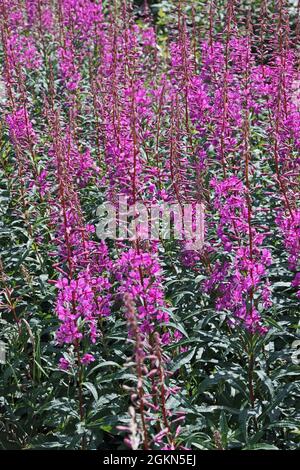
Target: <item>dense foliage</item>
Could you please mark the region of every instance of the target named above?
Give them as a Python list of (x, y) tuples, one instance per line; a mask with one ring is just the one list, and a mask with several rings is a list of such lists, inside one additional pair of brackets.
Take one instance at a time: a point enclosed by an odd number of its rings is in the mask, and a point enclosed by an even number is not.
[[(299, 10), (295, 2), (279, 1), (192, 0), (151, 2), (72, 0), (0, 0), (1, 48), (0, 121), (0, 339), (7, 349), (0, 364), (0, 447), (4, 449), (247, 449), (296, 449), (299, 442), (299, 388), (300, 210), (299, 201), (300, 101)], [(97, 209), (104, 202), (116, 203), (119, 196), (127, 196), (129, 203), (201, 203), (205, 206), (205, 242), (201, 249), (193, 250), (186, 240), (100, 240), (94, 230), (98, 222)]]

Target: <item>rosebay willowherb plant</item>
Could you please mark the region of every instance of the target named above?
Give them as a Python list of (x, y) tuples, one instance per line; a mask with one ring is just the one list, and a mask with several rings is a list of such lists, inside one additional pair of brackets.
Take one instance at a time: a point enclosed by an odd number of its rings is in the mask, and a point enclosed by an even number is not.
[[(248, 2), (231, 0), (142, 2), (94, 0), (0, 0), (0, 107), (0, 343), (5, 345), (5, 359), (0, 362), (0, 448), (135, 449), (296, 449), (299, 433), (297, 421), (300, 271), (300, 165), (299, 48), (300, 26), (299, 10), (285, 0)], [(126, 211), (126, 219), (116, 236), (100, 237), (97, 228), (110, 206), (113, 229)], [(197, 208), (201, 208), (201, 224), (197, 223)], [(141, 227), (141, 211), (147, 223)]]

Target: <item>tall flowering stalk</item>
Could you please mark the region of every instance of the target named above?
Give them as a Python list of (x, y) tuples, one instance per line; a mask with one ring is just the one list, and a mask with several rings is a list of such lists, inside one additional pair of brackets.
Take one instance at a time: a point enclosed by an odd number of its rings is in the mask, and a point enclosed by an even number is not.
[[(136, 371), (136, 387), (130, 387), (132, 403), (139, 412), (135, 417), (135, 422), (137, 426), (135, 433), (135, 441), (132, 440), (132, 420), (129, 426), (119, 426), (120, 430), (129, 432), (129, 436), (124, 440), (132, 449), (141, 440), (144, 450), (152, 449), (173, 450), (181, 447), (177, 445), (177, 439), (180, 433), (180, 424), (184, 419), (184, 413), (171, 409), (168, 405), (168, 399), (179, 390), (177, 387), (170, 387), (168, 378), (170, 374), (167, 368), (166, 358), (163, 349), (160, 334), (156, 331), (150, 338), (144, 331), (143, 326), (136, 312), (132, 296), (128, 292), (124, 296), (125, 306), (130, 338), (134, 345), (134, 351), (133, 360)], [(138, 416), (140, 419), (140, 428), (137, 420)]]

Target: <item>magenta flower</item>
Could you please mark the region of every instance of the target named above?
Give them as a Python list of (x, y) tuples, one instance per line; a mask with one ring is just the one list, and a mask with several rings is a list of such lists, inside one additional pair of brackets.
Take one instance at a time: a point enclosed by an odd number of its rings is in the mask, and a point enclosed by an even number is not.
[(95, 359), (93, 355), (88, 353), (87, 353), (81, 358), (81, 362), (83, 365), (87, 365), (95, 361)]
[(67, 359), (63, 358), (60, 358), (59, 363), (59, 368), (63, 370), (68, 370), (70, 367), (70, 363)]

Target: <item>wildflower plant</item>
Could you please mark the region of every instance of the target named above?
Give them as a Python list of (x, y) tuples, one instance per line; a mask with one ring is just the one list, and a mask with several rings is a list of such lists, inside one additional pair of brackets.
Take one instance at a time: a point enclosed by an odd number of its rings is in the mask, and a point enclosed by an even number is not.
[(300, 277), (299, 137), (300, 123), (299, 92), (299, 12), (285, 0), (244, 2), (234, 0), (139, 2), (128, 0), (53, 0), (0, 0), (0, 343), (5, 345), (5, 360), (0, 360), (0, 445), (6, 449), (153, 449), (157, 450), (212, 449), (296, 449), (298, 435), (299, 347)]

